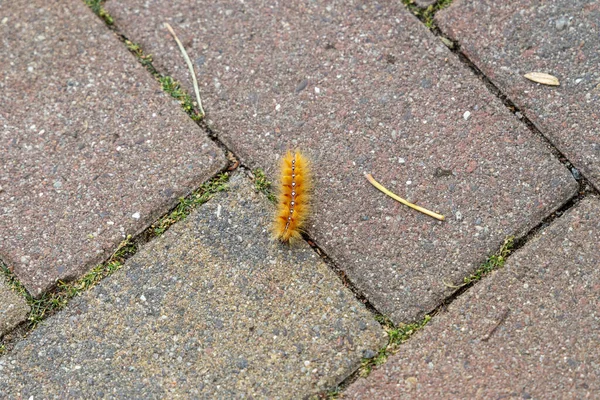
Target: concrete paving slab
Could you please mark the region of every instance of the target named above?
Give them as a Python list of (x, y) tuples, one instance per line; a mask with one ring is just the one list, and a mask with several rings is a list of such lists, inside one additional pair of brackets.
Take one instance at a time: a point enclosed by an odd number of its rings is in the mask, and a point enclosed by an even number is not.
[[(176, 1), (110, 0), (105, 4), (120, 30), (154, 56), (156, 67), (190, 83), (187, 70), (172, 38), (162, 25), (166, 21), (172, 25), (195, 61), (210, 124), (219, 137), (250, 167), (263, 167), (272, 178), (277, 175), (278, 159), (288, 148), (300, 147), (313, 160), (315, 180), (314, 213), (308, 232), (379, 310), (397, 322), (417, 319), (433, 309), (452, 291), (445, 283), (460, 282), (502, 244), (506, 236), (525, 232), (573, 195), (577, 183), (536, 137), (518, 121), (452, 53), (397, 1), (336, 3), (313, 1), (266, 3), (259, 1)], [(448, 217), (442, 224), (403, 206), (374, 189), (363, 176), (367, 172), (398, 194)]]
[(538, 236), (508, 259), (505, 268), (480, 282), (450, 305), (447, 312), (435, 317), (422, 331), (401, 347), (400, 352), (366, 379), (359, 380), (345, 392), (344, 398), (366, 398), (389, 399), (411, 398), (436, 399), (477, 398), (570, 399), (599, 398), (600, 392), (600, 268), (600, 200), (594, 198), (583, 201), (543, 231)]
[(0, 339), (5, 334), (27, 319), (30, 308), (24, 298), (19, 295), (8, 287), (4, 279), (0, 277)]
[(220, 194), (141, 250), (121, 270), (75, 301), (64, 311), (49, 320), (0, 360), (0, 392), (23, 398), (177, 398), (301, 398), (334, 385), (357, 368), (363, 355), (375, 351), (385, 343), (384, 332), (372, 316), (304, 241), (292, 247), (270, 241), (269, 225), (275, 208), (260, 193), (256, 192), (246, 177), (239, 175), (233, 178), (230, 191)]
[(436, 3), (437, 0), (414, 0), (414, 4), (415, 3), (420, 7), (425, 8)]
[(82, 1), (18, 0), (0, 3), (0, 88), (2, 95), (0, 108), (0, 256), (33, 295), (39, 295), (60, 279), (74, 278), (109, 256), (126, 235), (138, 233), (174, 205), (179, 197), (189, 193), (226, 164), (222, 153), (180, 109), (177, 102), (161, 91), (159, 85)]
[[(553, 0), (541, 2), (536, 0), (517, 1), (467, 0), (455, 0), (450, 7), (437, 15), (436, 19), (443, 32), (459, 42), (462, 50), (522, 111), (590, 180), (596, 188), (600, 189), (600, 40), (600, 2), (593, 0), (581, 0), (569, 1)], [(556, 76), (561, 84), (557, 87), (544, 86), (527, 80), (524, 75), (530, 72), (543, 72)]]

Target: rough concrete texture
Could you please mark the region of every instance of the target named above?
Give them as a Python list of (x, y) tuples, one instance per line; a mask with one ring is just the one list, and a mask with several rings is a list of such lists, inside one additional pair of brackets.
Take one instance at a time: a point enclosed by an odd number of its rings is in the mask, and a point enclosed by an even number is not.
[(399, 353), (366, 379), (359, 380), (346, 391), (344, 398), (375, 398), (379, 399), (422, 398), (426, 399), (463, 398), (583, 399), (600, 397), (600, 268), (600, 202), (594, 198), (585, 200), (539, 234), (522, 249), (509, 258), (505, 268), (480, 282), (450, 305), (446, 313), (436, 316), (421, 333), (402, 346)]
[(414, 3), (420, 7), (425, 8), (426, 8), (431, 5), (435, 4), (437, 0), (414, 0)]
[(0, 339), (5, 334), (17, 326), (17, 325), (26, 320), (30, 309), (24, 298), (9, 288), (3, 278), (0, 276)]
[(176, 101), (160, 91), (160, 86), (138, 63), (125, 47), (80, 0), (20, 0), (0, 3), (0, 90), (2, 94), (0, 107), (0, 255), (32, 294), (38, 295), (59, 279), (73, 278), (107, 257), (125, 236), (140, 231), (175, 204), (180, 196), (185, 195), (225, 165), (222, 153), (181, 110)]
[[(451, 291), (445, 283), (459, 282), (499, 248), (506, 236), (527, 231), (573, 194), (577, 185), (566, 169), (554, 160), (543, 144), (524, 127), (399, 1), (359, 1), (336, 3), (321, 1), (280, 2), (268, 5), (260, 1), (177, 1), (109, 0), (106, 5), (120, 30), (154, 56), (156, 66), (188, 83), (188, 74), (175, 43), (162, 24), (169, 21), (195, 61), (202, 93), (213, 130), (251, 167), (261, 166), (275, 179), (279, 158), (289, 146), (303, 149), (312, 160), (315, 178), (314, 215), (308, 232), (365, 293), (375, 306), (397, 322), (413, 320), (432, 310)], [(363, 176), (366, 171), (401, 196), (448, 216), (443, 224), (407, 208), (374, 189)]]
[(334, 385), (359, 366), (363, 352), (373, 352), (385, 343), (384, 332), (366, 309), (304, 242), (292, 247), (272, 242), (268, 230), (274, 210), (261, 193), (256, 193), (247, 178), (239, 175), (233, 179), (230, 192), (219, 195), (136, 254), (123, 269), (80, 298), (16, 346), (10, 354), (0, 359), (0, 391), (21, 398), (72, 398), (300, 398)]
[[(456, 0), (448, 9), (435, 16), (443, 32), (460, 43), (462, 50), (535, 124), (591, 181), (600, 190), (600, 67), (600, 2), (593, 0), (564, 1), (560, 0), (538, 1)], [(530, 72), (543, 72), (556, 76), (560, 82), (560, 87), (544, 86), (527, 80), (523, 75)]]

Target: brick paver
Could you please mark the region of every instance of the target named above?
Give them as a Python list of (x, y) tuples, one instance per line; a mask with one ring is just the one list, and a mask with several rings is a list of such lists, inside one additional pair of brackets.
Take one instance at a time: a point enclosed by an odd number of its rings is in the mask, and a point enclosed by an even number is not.
[(414, 3), (421, 7), (425, 8), (432, 5), (436, 3), (437, 0), (414, 0)]
[(0, 256), (33, 295), (37, 295), (53, 285), (56, 280), (76, 277), (111, 254), (125, 235), (139, 232), (175, 204), (180, 196), (187, 194), (225, 165), (223, 154), (180, 109), (177, 103), (161, 91), (160, 87), (101, 21), (79, 0), (19, 0), (0, 3), (0, 147)]
[(333, 386), (359, 366), (363, 354), (373, 354), (385, 341), (381, 327), (336, 276), (304, 242), (292, 247), (272, 242), (267, 227), (275, 210), (262, 194), (255, 192), (247, 178), (239, 175), (234, 177), (230, 192), (220, 194), (141, 250), (120, 271), (71, 303), (67, 309), (49, 320), (0, 360), (0, 393), (8, 393), (17, 398), (186, 398), (301, 398)]
[[(525, 232), (572, 196), (577, 186), (567, 170), (554, 159), (544, 145), (521, 124), (399, 1), (336, 3), (313, 1), (266, 3), (259, 1), (176, 1), (110, 0), (105, 4), (119, 29), (153, 56), (157, 67), (185, 82), (191, 82), (184, 62), (163, 23), (170, 22), (195, 62), (211, 128), (251, 167), (262, 167), (274, 178), (278, 164), (277, 159), (287, 148), (300, 147), (313, 160), (315, 177), (314, 214), (308, 231), (380, 311), (397, 321), (413, 320), (432, 310), (451, 290), (446, 283), (457, 283), (500, 247), (506, 236)], [(376, 191), (362, 175), (367, 172), (402, 196), (448, 216), (442, 224), (402, 206)]]
[(600, 397), (600, 272), (600, 200), (593, 198), (585, 200), (541, 232), (522, 249), (509, 258), (505, 268), (480, 282), (450, 305), (448, 311), (436, 317), (425, 329), (400, 348), (400, 352), (366, 379), (359, 380), (346, 391), (344, 398), (371, 398), (382, 399), (421, 398), (426, 399), (489, 398), (579, 399)]
[[(459, 42), (462, 50), (535, 124), (591, 181), (596, 188), (600, 187), (600, 2), (593, 0), (581, 0), (567, 1), (557, 0), (541, 1), (455, 0), (448, 9), (438, 14), (436, 18), (444, 33)], [(527, 80), (523, 75), (530, 72), (544, 72), (556, 76), (560, 82), (560, 87), (543, 86)]]

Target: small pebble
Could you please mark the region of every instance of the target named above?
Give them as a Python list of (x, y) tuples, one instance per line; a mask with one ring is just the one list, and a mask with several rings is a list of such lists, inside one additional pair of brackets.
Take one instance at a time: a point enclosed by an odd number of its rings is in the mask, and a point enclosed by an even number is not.
[(141, 218), (140, 217), (140, 213), (139, 212), (135, 212), (137, 213), (132, 214), (132, 218), (137, 219)]
[(563, 30), (567, 27), (568, 23), (568, 22), (567, 18), (563, 17), (562, 17), (555, 21), (555, 27), (558, 31), (562, 31)]
[(574, 168), (571, 168), (571, 170), (573, 177), (577, 180), (581, 179), (581, 175), (578, 169)]
[(468, 111), (467, 111), (463, 114), (463, 118), (466, 120), (468, 120), (470, 117), (471, 113)]

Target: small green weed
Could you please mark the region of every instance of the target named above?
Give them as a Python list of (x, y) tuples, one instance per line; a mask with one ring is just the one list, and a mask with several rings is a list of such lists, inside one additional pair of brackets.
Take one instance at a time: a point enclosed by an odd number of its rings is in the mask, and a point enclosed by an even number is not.
[(266, 195), (269, 200), (274, 203), (276, 202), (276, 197), (271, 190), (272, 183), (268, 180), (263, 170), (259, 168), (252, 171), (254, 178), (254, 182), (256, 190)]
[(390, 355), (395, 354), (398, 350), (400, 345), (405, 342), (415, 333), (424, 327), (432, 318), (427, 314), (422, 321), (409, 324), (402, 324), (395, 326), (389, 318), (382, 316), (375, 317), (388, 334), (388, 344), (380, 349), (375, 357), (367, 359), (363, 359), (359, 370), (359, 374), (362, 378), (368, 376), (371, 372), (374, 366), (378, 366), (384, 363)]
[(114, 21), (112, 17), (103, 7), (104, 0), (84, 0), (85, 4), (99, 17), (104, 20), (107, 25), (113, 25)]
[(129, 235), (119, 246), (117, 250), (108, 261), (97, 266), (78, 280), (71, 282), (58, 281), (56, 290), (44, 293), (41, 297), (35, 298), (29, 294), (13, 273), (5, 265), (0, 264), (1, 269), (7, 283), (14, 290), (24, 296), (31, 309), (28, 319), (29, 327), (31, 329), (35, 328), (42, 320), (60, 310), (67, 304), (70, 299), (91, 288), (103, 279), (121, 268), (126, 257), (135, 252), (136, 248)]
[(512, 251), (514, 244), (514, 237), (507, 237), (499, 251), (495, 254), (489, 257), (483, 265), (477, 269), (474, 273), (469, 276), (464, 278), (463, 286), (467, 284), (481, 280), (485, 276), (494, 270), (502, 268), (504, 266), (506, 259)]
[(435, 29), (434, 17), (437, 12), (443, 9), (448, 7), (452, 2), (452, 0), (440, 0), (424, 9), (416, 5), (413, 0), (402, 0), (403, 4), (416, 16), (430, 29)]
[(194, 121), (198, 121), (202, 119), (202, 116), (196, 111), (193, 100), (190, 95), (185, 92), (181, 87), (180, 83), (174, 80), (169, 76), (163, 76), (158, 78), (163, 90), (179, 101), (181, 105), (184, 110)]
[(182, 220), (190, 214), (193, 209), (205, 203), (216, 193), (227, 190), (228, 186), (229, 175), (225, 173), (219, 175), (214, 179), (202, 185), (202, 186), (187, 197), (181, 198), (178, 204), (172, 212), (162, 218), (151, 227), (153, 231), (154, 235), (160, 235), (166, 231), (170, 226), (177, 222)]
[(140, 45), (129, 40), (124, 40), (127, 47), (136, 57), (142, 66), (143, 66), (156, 77), (158, 78), (158, 73), (152, 65), (153, 59), (152, 55), (145, 55)]

